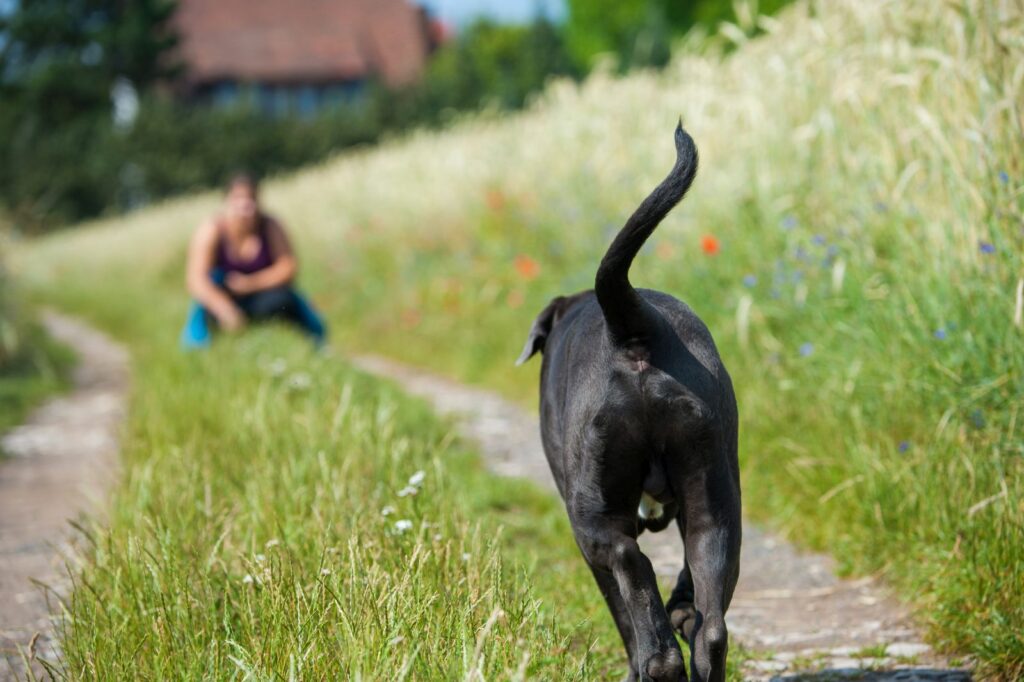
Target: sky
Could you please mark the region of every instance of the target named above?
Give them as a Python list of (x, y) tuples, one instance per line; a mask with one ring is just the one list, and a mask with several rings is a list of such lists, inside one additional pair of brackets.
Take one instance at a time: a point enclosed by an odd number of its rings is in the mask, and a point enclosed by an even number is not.
[(445, 22), (460, 27), (480, 15), (504, 22), (527, 22), (540, 12), (552, 19), (560, 20), (565, 14), (565, 0), (419, 0), (420, 4), (424, 5)]

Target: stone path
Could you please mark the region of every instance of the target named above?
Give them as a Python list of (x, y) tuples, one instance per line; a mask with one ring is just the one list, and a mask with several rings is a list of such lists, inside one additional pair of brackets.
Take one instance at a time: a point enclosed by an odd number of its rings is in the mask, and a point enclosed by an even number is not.
[(95, 502), (102, 498), (116, 471), (118, 431), (125, 411), (129, 364), (126, 350), (98, 332), (70, 318), (47, 311), (41, 320), (51, 336), (73, 349), (78, 357), (71, 391), (42, 405), (25, 423), (2, 437), (0, 444), (5, 456), (0, 457), (0, 680), (15, 679), (26, 676), (25, 658), (31, 658), (32, 673), (38, 678), (49, 677), (37, 659), (56, 660), (51, 613), (59, 612), (59, 597), (66, 592), (64, 559), (73, 555), (69, 521), (97, 508)]
[[(754, 654), (744, 674), (750, 680), (809, 680), (852, 679), (877, 681), (914, 680), (969, 681), (969, 672), (951, 668), (924, 643), (904, 608), (873, 579), (843, 580), (835, 577), (834, 562), (827, 556), (798, 551), (790, 543), (749, 524), (744, 529), (740, 580), (726, 620), (732, 636)], [(428, 399), (439, 413), (455, 416), (463, 434), (478, 442), (490, 469), (498, 474), (530, 479), (554, 492), (555, 488), (541, 446), (536, 417), (492, 392), (463, 385), (383, 358), (364, 355), (353, 360), (362, 370), (395, 381), (409, 393)], [(641, 544), (662, 580), (671, 585), (682, 565), (683, 547), (674, 525), (662, 533), (641, 535)]]

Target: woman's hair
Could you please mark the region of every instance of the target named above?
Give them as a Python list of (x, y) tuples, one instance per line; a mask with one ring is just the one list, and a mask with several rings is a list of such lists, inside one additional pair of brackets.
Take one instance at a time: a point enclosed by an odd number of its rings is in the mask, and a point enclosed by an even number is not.
[(243, 185), (248, 187), (252, 190), (253, 194), (257, 194), (259, 187), (259, 179), (253, 174), (246, 171), (236, 171), (230, 178), (225, 187), (225, 191), (228, 192), (235, 187), (239, 185)]

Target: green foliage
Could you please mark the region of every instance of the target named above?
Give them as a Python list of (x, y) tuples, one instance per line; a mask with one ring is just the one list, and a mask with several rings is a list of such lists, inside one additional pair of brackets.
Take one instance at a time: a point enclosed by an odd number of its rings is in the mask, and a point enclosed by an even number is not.
[[(597, 56), (604, 54), (614, 54), (622, 71), (637, 67), (664, 66), (670, 58), (672, 40), (695, 27), (702, 27), (712, 34), (722, 22), (735, 21), (735, 2), (744, 0), (575, 0), (568, 0), (569, 18), (564, 29), (568, 49), (577, 63), (589, 67)], [(793, 0), (747, 0), (754, 14), (773, 14)]]
[(4, 253), (0, 247), (0, 434), (21, 422), (26, 413), (43, 398), (62, 387), (72, 357), (66, 350), (47, 337), (35, 322), (27, 316), (16, 298), (17, 293), (4, 266)]
[(515, 109), (524, 105), (528, 96), (541, 88), (551, 76), (581, 76), (568, 56), (556, 26), (546, 19), (540, 18), (525, 26), (501, 25), (480, 19), (467, 28), (456, 41), (441, 48), (431, 61), (424, 82), (412, 93), (419, 107), (434, 117), (449, 109), (470, 110), (483, 105), (494, 105), (504, 109)]

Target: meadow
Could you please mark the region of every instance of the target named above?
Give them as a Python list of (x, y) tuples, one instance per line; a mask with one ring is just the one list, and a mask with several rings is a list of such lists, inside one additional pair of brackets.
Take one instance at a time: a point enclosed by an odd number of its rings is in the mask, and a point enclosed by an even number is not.
[[(976, 661), (979, 674), (1014, 680), (1024, 671), (1024, 448), (1019, 417), (1024, 398), (1022, 307), (1024, 235), (1024, 7), (1010, 0), (945, 2), (799, 2), (775, 19), (749, 17), (714, 41), (693, 36), (666, 70), (619, 77), (599, 71), (580, 86), (555, 81), (526, 112), (511, 117), (477, 114), (440, 133), (417, 133), (271, 182), (265, 189), (266, 205), (289, 225), (303, 260), (302, 283), (328, 314), (337, 349), (381, 352), (534, 403), (537, 367), (511, 367), (534, 316), (551, 296), (586, 288), (613, 233), (672, 164), (672, 129), (680, 114), (700, 149), (702, 168), (689, 196), (661, 227), (634, 267), (634, 283), (670, 291), (687, 301), (712, 329), (739, 392), (745, 512), (807, 546), (828, 550), (850, 574), (881, 574), (914, 607), (936, 646)], [(591, 591), (555, 504), (522, 485), (494, 481), (418, 406), (326, 359), (303, 355), (275, 333), (228, 341), (206, 356), (182, 357), (174, 343), (183, 309), (182, 268), (186, 237), (219, 200), (211, 193), (66, 232), (19, 249), (19, 274), (38, 299), (85, 315), (132, 344), (138, 373), (122, 483), (109, 530), (97, 530), (95, 558), (82, 571), (66, 642), (73, 669), (101, 676), (128, 661), (145, 661), (151, 671), (217, 674), (229, 669), (279, 672), (336, 665), (368, 675), (385, 661), (416, 676), (471, 673), (478, 648), (491, 676), (513, 676), (529, 651), (528, 674), (554, 678), (603, 671), (618, 646)], [(414, 527), (400, 534), (375, 511), (395, 502), (421, 506), (400, 512)], [(423, 496), (397, 502), (390, 495), (418, 470), (426, 471)], [(379, 621), (344, 600), (377, 598)], [(488, 542), (500, 526), (530, 542)], [(111, 631), (132, 633), (134, 645), (113, 645)], [(556, 581), (535, 563), (559, 562)], [(295, 370), (306, 376), (299, 391), (286, 378)], [(280, 355), (285, 375), (267, 373)]]

